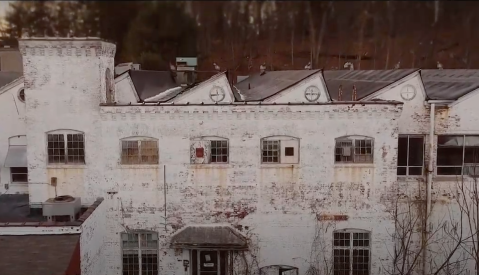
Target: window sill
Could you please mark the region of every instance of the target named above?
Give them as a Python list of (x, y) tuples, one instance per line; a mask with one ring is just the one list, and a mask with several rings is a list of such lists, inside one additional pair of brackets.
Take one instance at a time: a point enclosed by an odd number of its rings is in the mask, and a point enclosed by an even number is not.
[(457, 175), (434, 175), (433, 177), (433, 181), (449, 181), (460, 182), (462, 177), (467, 180), (471, 179), (475, 179), (474, 178), (466, 175), (465, 176)]
[(206, 164), (190, 164), (188, 167), (191, 169), (228, 169), (234, 167), (230, 164), (228, 163), (224, 163), (222, 164), (218, 163), (210, 164), (212, 163), (208, 163)]
[(399, 181), (416, 180), (421, 180), (425, 179), (425, 175), (413, 175), (415, 176), (409, 175), (410, 176), (402, 175), (397, 175), (398, 182)]
[(132, 165), (125, 164), (121, 164), (117, 167), (120, 169), (159, 169), (160, 165), (158, 164), (130, 164)]
[(375, 167), (374, 163), (335, 163), (334, 166), (334, 168), (375, 168)]
[(87, 168), (86, 164), (47, 164), (47, 169), (85, 169)]
[(274, 163), (276, 164), (261, 164), (260, 168), (272, 168), (270, 169), (279, 168), (298, 168), (301, 166), (298, 164), (280, 164)]
[(11, 182), (10, 185), (17, 186), (23, 186), (28, 184), (28, 182)]

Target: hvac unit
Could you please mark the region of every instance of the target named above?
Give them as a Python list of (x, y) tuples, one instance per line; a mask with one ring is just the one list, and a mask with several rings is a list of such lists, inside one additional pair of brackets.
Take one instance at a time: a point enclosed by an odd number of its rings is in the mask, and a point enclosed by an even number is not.
[(81, 198), (76, 198), (69, 196), (57, 196), (57, 197), (49, 199), (43, 203), (43, 216), (47, 217), (47, 221), (75, 221), (78, 217), (81, 210)]

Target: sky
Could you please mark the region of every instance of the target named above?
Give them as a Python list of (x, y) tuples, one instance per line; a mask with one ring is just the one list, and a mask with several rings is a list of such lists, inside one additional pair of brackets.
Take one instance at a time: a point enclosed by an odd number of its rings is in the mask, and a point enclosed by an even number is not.
[(14, 2), (12, 1), (0, 1), (0, 17), (3, 17), (5, 14), (5, 12), (8, 7), (10, 2)]

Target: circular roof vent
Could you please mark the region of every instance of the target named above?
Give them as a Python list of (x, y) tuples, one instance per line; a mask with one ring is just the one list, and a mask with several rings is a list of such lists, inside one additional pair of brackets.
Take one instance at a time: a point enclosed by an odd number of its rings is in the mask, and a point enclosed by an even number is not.
[(57, 202), (69, 202), (74, 201), (74, 198), (73, 197), (68, 195), (63, 195), (65, 196), (58, 196), (54, 198), (54, 201)]

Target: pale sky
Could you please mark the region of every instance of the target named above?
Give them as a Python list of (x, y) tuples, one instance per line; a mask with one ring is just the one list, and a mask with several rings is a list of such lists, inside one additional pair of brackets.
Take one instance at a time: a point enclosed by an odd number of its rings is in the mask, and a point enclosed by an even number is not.
[(5, 12), (8, 7), (10, 2), (14, 2), (12, 1), (0, 1), (0, 17), (3, 17), (5, 14)]

